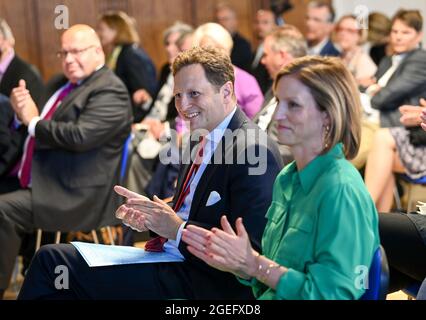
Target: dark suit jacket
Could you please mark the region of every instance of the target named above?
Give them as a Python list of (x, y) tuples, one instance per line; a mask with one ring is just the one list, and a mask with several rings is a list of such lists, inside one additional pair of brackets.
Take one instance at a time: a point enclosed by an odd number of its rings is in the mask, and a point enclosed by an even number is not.
[[(234, 164), (208, 164), (197, 186), (193, 199), (187, 225), (193, 224), (208, 228), (220, 226), (220, 217), (225, 213), (231, 224), (235, 226), (235, 220), (239, 217), (243, 217), (245, 226), (251, 238), (252, 244), (256, 250), (260, 250), (260, 242), (266, 222), (265, 215), (272, 199), (272, 190), (274, 181), (282, 166), (277, 146), (254, 124), (241, 112), (238, 108), (228, 127), (236, 134), (234, 139), (223, 139), (224, 143), (218, 145), (215, 154), (222, 153), (222, 159), (233, 156)], [(250, 288), (240, 284), (232, 274), (222, 272), (210, 267), (187, 251), (186, 244), (180, 242), (179, 248), (186, 260), (182, 263), (173, 263), (163, 264), (159, 270), (158, 278), (161, 285), (169, 286), (185, 284), (192, 292), (195, 299), (213, 299), (217, 298), (230, 299), (238, 299), (253, 298)], [(264, 175), (249, 175), (249, 168), (255, 168), (256, 164), (250, 165), (247, 160), (241, 164), (236, 164), (245, 150), (249, 152), (262, 150), (265, 154), (262, 164), (267, 166)], [(191, 164), (181, 165), (177, 187), (176, 200), (183, 186), (183, 181)], [(205, 206), (212, 190), (218, 192), (222, 198), (212, 206)], [(239, 147), (237, 143), (239, 137), (248, 137), (247, 149)], [(172, 283), (177, 277), (179, 280)], [(247, 136), (248, 131), (252, 134)]]
[(340, 56), (340, 52), (338, 51), (330, 39), (322, 49), (320, 53), (321, 56)]
[(232, 35), (233, 43), (233, 47), (231, 53), (231, 60), (233, 64), (249, 72), (250, 70), (252, 59), (252, 52), (250, 43), (243, 37), (237, 32)]
[[(118, 77), (123, 81), (127, 88), (131, 97), (133, 96), (134, 92), (140, 89), (145, 89), (151, 96), (151, 97), (155, 95), (157, 88), (156, 69), (150, 57), (140, 48), (135, 45), (124, 45), (120, 54), (118, 57), (115, 72)], [(138, 106), (133, 104), (134, 121), (140, 120), (140, 115), (144, 111)]]
[[(409, 52), (388, 81), (387, 85), (378, 92), (371, 100), (372, 107), (376, 109), (380, 110), (381, 127), (403, 126), (399, 120), (401, 115), (397, 109), (402, 105), (406, 104), (415, 105), (419, 105), (419, 99), (426, 96), (426, 51), (419, 49)], [(391, 67), (392, 63), (391, 57), (386, 57), (382, 59), (375, 76), (378, 80)]]
[[(272, 119), (267, 126), (266, 131), (268, 136), (274, 141), (278, 144), (279, 149), (284, 165), (286, 165), (294, 160), (293, 156), (290, 151), (289, 147), (280, 143), (278, 140), (278, 131), (276, 126), (276, 122)], [(266, 108), (271, 100), (275, 97), (271, 86), (265, 94), (265, 98), (260, 110), (253, 119), (254, 123), (258, 124), (261, 116), (267, 112)]]
[(10, 128), (14, 120), (14, 113), (8, 98), (0, 93), (0, 177), (5, 176), (10, 171), (20, 158), (24, 142), (27, 135), (27, 129), (23, 126), (20, 128)]
[(36, 144), (32, 165), (32, 200), (35, 226), (47, 231), (56, 231), (88, 230), (117, 222), (114, 217), (114, 213), (121, 199), (113, 192), (113, 186), (119, 182), (121, 156), (124, 142), (130, 132), (130, 125), (132, 120), (130, 103), (128, 93), (123, 83), (108, 68), (104, 67), (94, 73), (68, 95), (53, 115), (52, 120), (40, 120), (35, 128)]
[[(263, 94), (265, 95), (266, 93), (272, 85), (272, 80), (265, 66), (259, 61), (259, 62), (255, 67), (251, 67), (251, 73), (256, 79), (261, 89)], [(256, 53), (255, 51), (252, 56), (255, 57)]]
[(25, 79), (27, 88), (29, 90), (32, 97), (36, 104), (40, 104), (42, 99), (44, 95), (44, 85), (39, 73), (37, 69), (33, 66), (24, 61), (15, 54), (15, 56), (6, 70), (0, 83), (0, 92), (8, 97), (9, 97), (13, 88), (17, 87), (20, 79)]

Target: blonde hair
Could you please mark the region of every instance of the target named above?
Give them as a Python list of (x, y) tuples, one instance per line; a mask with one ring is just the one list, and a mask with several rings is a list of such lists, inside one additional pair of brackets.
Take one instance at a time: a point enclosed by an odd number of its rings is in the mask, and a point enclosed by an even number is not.
[(352, 75), (344, 65), (339, 58), (329, 57), (307, 56), (295, 60), (291, 63), (285, 66), (277, 75), (274, 83), (274, 91), (277, 91), (277, 85), (280, 79), (285, 76), (294, 76), (306, 86), (309, 88), (312, 95), (317, 104), (320, 111), (326, 112), (330, 120), (330, 126), (328, 132), (325, 137), (325, 147), (322, 153), (326, 153), (338, 143), (342, 142), (344, 146), (344, 152), (347, 159), (352, 159), (357, 155), (360, 143), (361, 127), (361, 104), (356, 82)]
[(103, 22), (107, 24), (109, 28), (113, 29), (117, 32), (116, 37), (114, 40), (114, 45), (139, 44), (140, 40), (138, 33), (136, 29), (136, 23), (134, 19), (122, 11), (110, 11), (105, 13), (100, 16), (99, 21)]
[(195, 31), (193, 37), (193, 46), (200, 46), (201, 42), (206, 38), (212, 41), (215, 47), (224, 50), (230, 56), (233, 46), (233, 41), (231, 36), (229, 32), (223, 27), (219, 24), (215, 23), (206, 23), (199, 26)]
[(0, 34), (3, 35), (4, 39), (9, 42), (10, 45), (13, 46), (15, 45), (15, 39), (13, 35), (13, 33), (10, 27), (4, 18), (0, 18)]

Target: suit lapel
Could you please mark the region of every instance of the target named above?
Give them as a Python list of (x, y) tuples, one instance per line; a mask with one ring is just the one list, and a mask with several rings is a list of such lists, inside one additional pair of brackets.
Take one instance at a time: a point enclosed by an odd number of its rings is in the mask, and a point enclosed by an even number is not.
[[(208, 164), (205, 169), (199, 181), (192, 201), (191, 206), (190, 214), (188, 219), (192, 219), (192, 217), (195, 217), (198, 212), (203, 206), (201, 202), (205, 194), (208, 190), (207, 186), (214, 175), (217, 169), (222, 164)], [(227, 128), (233, 132), (238, 129), (242, 126), (247, 122), (247, 118), (239, 108), (238, 106), (236, 111)], [(235, 141), (230, 141), (224, 137), (222, 137), (221, 144), (218, 145), (211, 159), (215, 159), (215, 155), (220, 152), (222, 155), (220, 159), (224, 160), (228, 150), (233, 147)]]
[(55, 112), (53, 115), (52, 119), (57, 119), (68, 110), (70, 106), (72, 106), (75, 101), (75, 99), (80, 93), (84, 91), (86, 87), (90, 86), (90, 84), (107, 70), (106, 67), (102, 67), (100, 70), (96, 71), (73, 90), (64, 98), (59, 107)]

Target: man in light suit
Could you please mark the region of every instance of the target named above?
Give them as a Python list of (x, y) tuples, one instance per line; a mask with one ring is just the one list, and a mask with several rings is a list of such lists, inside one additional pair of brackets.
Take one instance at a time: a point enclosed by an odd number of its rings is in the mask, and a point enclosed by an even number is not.
[[(214, 269), (189, 253), (180, 239), (183, 230), (187, 225), (194, 224), (208, 228), (220, 225), (220, 217), (225, 214), (233, 223), (239, 216), (243, 217), (254, 247), (260, 248), (260, 242), (266, 221), (265, 215), (271, 201), (273, 181), (281, 168), (280, 156), (276, 145), (237, 108), (233, 85), (234, 71), (229, 57), (218, 49), (196, 47), (179, 55), (173, 63), (175, 105), (181, 116), (190, 123), (191, 139), (189, 147), (204, 160), (200, 164), (197, 160), (186, 162), (184, 157), (179, 176), (173, 209), (155, 196), (153, 201), (120, 187), (114, 189), (129, 200), (117, 210), (117, 214), (127, 224), (140, 231), (148, 229), (161, 237), (147, 243), (146, 248), (161, 250), (165, 240), (164, 249), (182, 257), (183, 262), (152, 263), (132, 265), (122, 265), (105, 268), (90, 268), (72, 245), (52, 245), (43, 247), (34, 259), (20, 293), (20, 299), (51, 298), (103, 299), (246, 299), (253, 298), (251, 291), (239, 283), (235, 277)], [(69, 290), (56, 290), (51, 279), (58, 264), (67, 266), (70, 277)], [(261, 155), (260, 161), (253, 161), (254, 154)], [(196, 144), (198, 132), (204, 141)]]
[(13, 90), (11, 100), (12, 106), (22, 124), (28, 127), (29, 136), (25, 146), (19, 174), (22, 190), (0, 196), (0, 290), (4, 290), (7, 286), (23, 234), (37, 228), (47, 231), (84, 231), (118, 222), (112, 215), (120, 199), (111, 189), (119, 180), (120, 162), (124, 141), (129, 134), (132, 117), (128, 93), (123, 83), (110, 71), (104, 66), (105, 58), (98, 37), (93, 29), (85, 25), (75, 25), (62, 34), (61, 43), (62, 47), (57, 56), (62, 59), (63, 71), (69, 82), (58, 90), (46, 103), (41, 114), (26, 87), (25, 81), (21, 80), (19, 86)]

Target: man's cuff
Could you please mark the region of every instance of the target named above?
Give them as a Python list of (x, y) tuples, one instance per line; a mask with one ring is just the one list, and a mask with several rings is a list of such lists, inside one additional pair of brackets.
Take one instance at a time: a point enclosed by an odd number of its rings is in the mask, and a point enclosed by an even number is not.
[(35, 116), (30, 122), (28, 126), (28, 132), (30, 136), (35, 137), (35, 128), (37, 124), (41, 119), (39, 116)]
[(176, 245), (178, 248), (181, 240), (182, 234), (182, 232), (187, 222), (185, 220), (180, 226), (177, 233), (176, 240), (175, 239), (176, 243)]

